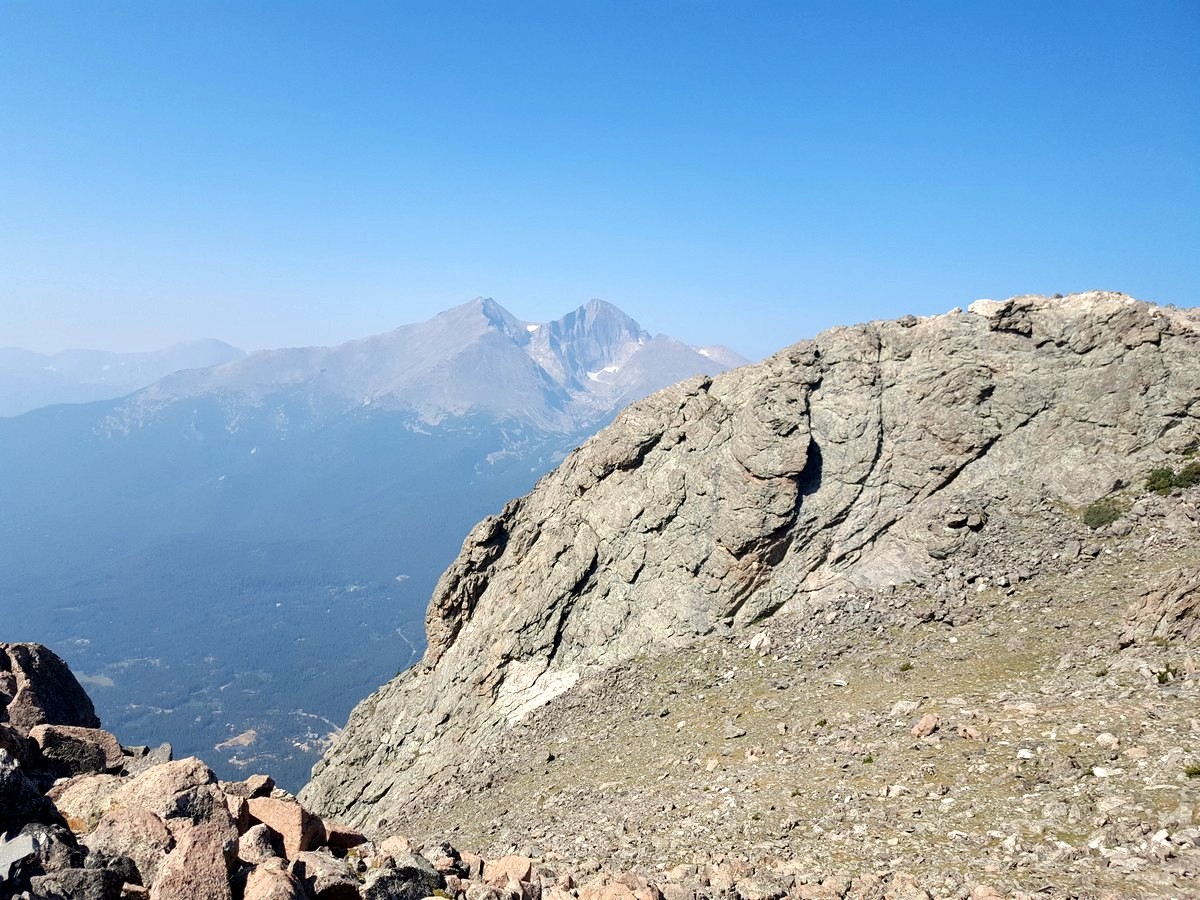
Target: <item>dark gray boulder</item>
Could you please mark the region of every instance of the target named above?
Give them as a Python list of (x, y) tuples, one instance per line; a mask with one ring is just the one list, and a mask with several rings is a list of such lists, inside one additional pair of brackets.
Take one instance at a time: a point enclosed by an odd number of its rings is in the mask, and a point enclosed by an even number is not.
[(120, 900), (124, 883), (121, 871), (104, 868), (69, 868), (30, 878), (31, 889), (34, 894), (47, 900)]
[(65, 825), (53, 804), (40, 793), (35, 785), (25, 775), (18, 763), (4, 751), (0, 749), (0, 835), (19, 832), (27, 823), (36, 822), (52, 825)]
[(394, 866), (369, 872), (361, 888), (362, 900), (422, 900), (433, 895), (436, 890), (444, 887), (445, 881), (428, 860), (421, 856), (410, 854), (396, 859)]

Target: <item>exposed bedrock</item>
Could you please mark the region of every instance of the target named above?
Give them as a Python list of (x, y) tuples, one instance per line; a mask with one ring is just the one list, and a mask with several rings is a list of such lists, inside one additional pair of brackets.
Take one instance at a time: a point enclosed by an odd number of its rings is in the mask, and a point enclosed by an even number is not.
[(1118, 294), (1096, 292), (1061, 298), (1028, 297), (974, 303), (968, 311), (834, 329), (752, 366), (677, 384), (631, 407), (523, 497), (477, 525), (434, 591), (427, 618), (429, 645), (423, 660), (358, 705), (341, 737), (318, 766), (301, 798), (314, 809), (364, 827), (401, 820), (404, 803), (443, 779), (529, 711), (573, 687), (582, 675), (623, 662), (643, 651), (682, 645), (709, 631), (756, 622), (783, 608), (800, 613), (834, 604), (847, 589), (872, 590), (923, 579), (985, 524), (990, 510), (1019, 510), (1047, 499), (1078, 508), (1142, 476), (1147, 467), (1195, 443), (1200, 435), (1200, 325), (1195, 311), (1155, 307)]

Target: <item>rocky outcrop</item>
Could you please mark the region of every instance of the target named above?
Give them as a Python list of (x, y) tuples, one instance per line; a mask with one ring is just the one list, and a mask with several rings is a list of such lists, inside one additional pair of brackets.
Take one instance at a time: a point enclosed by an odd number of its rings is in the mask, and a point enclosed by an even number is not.
[(423, 661), (361, 703), (301, 797), (313, 809), (370, 828), (401, 821), (406, 803), (437, 787), (522, 718), (591, 675), (643, 653), (679, 647), (709, 632), (748, 625), (784, 610), (800, 618), (835, 615), (854, 598), (955, 576), (946, 560), (985, 556), (996, 524), (1046, 501), (1078, 509), (1139, 478), (1149, 466), (1196, 443), (1200, 430), (1200, 322), (1195, 311), (1155, 307), (1118, 294), (1092, 293), (1062, 298), (1023, 297), (1001, 302), (983, 301), (943, 316), (839, 328), (785, 350), (759, 365), (681, 383), (630, 408), (522, 498), (476, 526), (434, 592), (427, 621), (429, 644)]
[(42, 645), (27, 643), (0, 643), (0, 722), (26, 731), (40, 725), (78, 726), (85, 728), (98, 728), (100, 723), (90, 699), (62, 659)]
[(1121, 647), (1156, 642), (1164, 646), (1175, 643), (1193, 648), (1200, 647), (1200, 571), (1175, 570), (1167, 573), (1145, 591), (1140, 599), (1129, 608), (1127, 626), (1120, 639)]

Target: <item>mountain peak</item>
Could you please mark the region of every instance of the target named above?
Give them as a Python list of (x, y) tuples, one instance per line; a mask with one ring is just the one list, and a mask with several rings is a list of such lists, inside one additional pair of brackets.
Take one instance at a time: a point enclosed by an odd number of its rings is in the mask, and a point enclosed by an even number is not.
[(592, 315), (612, 315), (624, 318), (630, 318), (626, 313), (614, 304), (608, 301), (598, 298), (594, 298), (589, 300), (583, 305), (582, 309)]
[(637, 321), (615, 305), (607, 301), (594, 298), (575, 311), (576, 315), (581, 314), (592, 322), (611, 322), (618, 325), (631, 333), (642, 334), (647, 334)]
[(590, 390), (599, 372), (615, 372), (651, 337), (637, 322), (609, 302), (594, 299), (557, 320), (546, 324), (531, 333), (529, 353), (552, 377), (577, 389)]
[(217, 392), (259, 402), (281, 390), (302, 392), (323, 409), (343, 412), (369, 404), (375, 409), (411, 409), (430, 423), (476, 411), (566, 433), (597, 422), (626, 403), (701, 371), (711, 375), (730, 367), (680, 344), (673, 346), (650, 336), (638, 323), (609, 302), (593, 300), (551, 323), (536, 325), (517, 318), (493, 298), (478, 296), (426, 320), (339, 345), (259, 353), (230, 367), (180, 374), (150, 387), (132, 403), (141, 408), (146, 400), (156, 407), (188, 397)]
[(492, 298), (479, 296), (467, 302), (450, 308), (439, 314), (422, 327), (430, 326), (438, 322), (450, 322), (457, 331), (468, 333), (476, 331), (479, 327), (495, 329), (518, 339), (525, 333), (522, 323), (513, 314)]

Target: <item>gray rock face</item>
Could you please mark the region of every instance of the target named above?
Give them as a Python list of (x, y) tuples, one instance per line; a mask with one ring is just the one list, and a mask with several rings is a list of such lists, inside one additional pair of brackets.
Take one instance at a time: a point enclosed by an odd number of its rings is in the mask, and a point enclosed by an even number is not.
[(99, 728), (100, 724), (91, 701), (64, 661), (43, 645), (29, 643), (1, 643), (0, 648), (0, 720), (23, 732), (39, 725), (79, 726), (85, 728)]
[(0, 883), (8, 882), (17, 878), (37, 857), (37, 847), (33, 836), (28, 834), (20, 833), (9, 839), (5, 839), (0, 835)]
[(101, 729), (83, 728), (71, 726), (39, 725), (30, 730), (29, 736), (38, 746), (41, 763), (56, 777), (70, 777), (76, 775), (118, 770), (123, 766), (124, 758), (120, 744), (112, 734)]
[(427, 620), (429, 644), (423, 661), (361, 703), (301, 796), (306, 806), (366, 828), (402, 819), (405, 803), (437, 784), (531, 710), (572, 688), (581, 677), (658, 648), (678, 647), (709, 631), (755, 623), (782, 609), (804, 615), (835, 614), (840, 596), (924, 580), (946, 556), (987, 544), (989, 511), (1021, 510), (1049, 500), (1080, 507), (1142, 476), (1149, 466), (1196, 443), (1200, 432), (1200, 315), (1099, 292), (1058, 299), (1031, 297), (976, 302), (967, 312), (836, 329), (782, 351), (759, 365), (682, 382), (630, 408), (521, 499), (477, 525), (433, 593)]
[(292, 864), (292, 871), (302, 882), (308, 895), (319, 900), (360, 900), (357, 882), (344, 859), (338, 859), (328, 852), (304, 851), (297, 854)]
[(1200, 572), (1178, 570), (1165, 573), (1128, 611), (1126, 627), (1120, 639), (1121, 647), (1152, 642), (1177, 643), (1190, 647), (1200, 645)]

